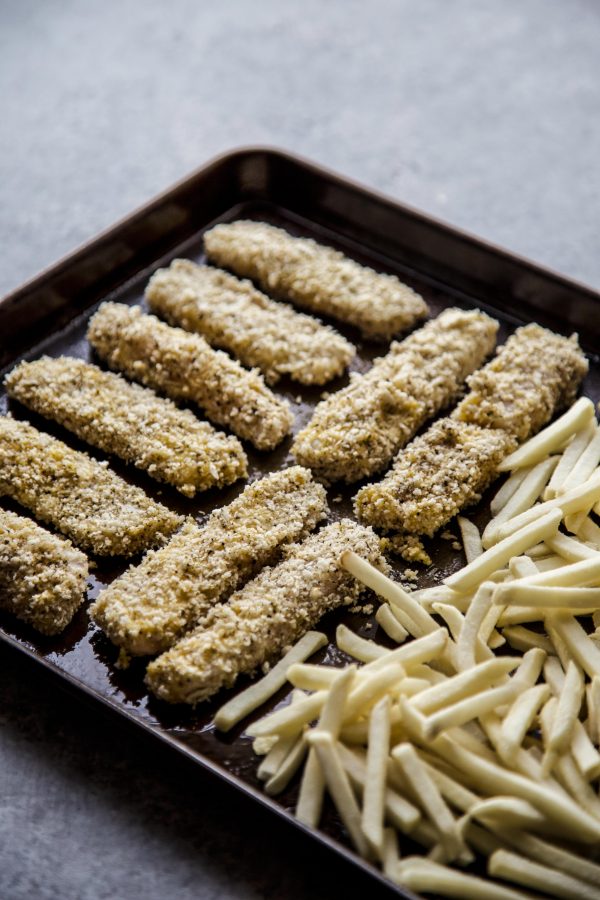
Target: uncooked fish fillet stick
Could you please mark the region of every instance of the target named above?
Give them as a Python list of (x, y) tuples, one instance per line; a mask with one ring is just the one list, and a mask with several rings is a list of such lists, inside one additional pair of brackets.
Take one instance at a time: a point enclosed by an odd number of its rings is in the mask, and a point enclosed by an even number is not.
[(295, 459), (329, 481), (355, 481), (384, 469), (397, 453), (425, 422), (455, 398), (466, 378), (493, 351), (498, 323), (482, 312), (449, 309), (401, 342), (392, 344), (390, 351), (378, 360), (366, 374), (354, 376), (349, 386), (335, 393), (318, 405), (310, 422), (296, 437), (292, 449)]
[(213, 350), (202, 337), (165, 324), (153, 316), (142, 314), (141, 309), (108, 302), (103, 304), (91, 320), (88, 331), (88, 339), (98, 354), (110, 367), (174, 399), (191, 401), (203, 409), (209, 419), (232, 430), (237, 436), (247, 440), (262, 451), (274, 448), (291, 430), (293, 418), (289, 405), (271, 392), (258, 372), (247, 370), (222, 351)]
[(380, 541), (374, 533), (346, 519), (323, 529), (300, 544), (292, 545), (285, 550), (285, 559), (275, 567), (266, 568), (243, 588), (232, 595), (228, 602), (214, 608), (197, 628), (148, 665), (146, 683), (156, 696), (169, 702), (195, 704), (211, 696), (224, 687), (231, 687), (240, 673), (249, 673), (279, 658), (287, 647), (315, 625), (325, 613), (341, 605), (354, 603), (364, 588), (339, 563), (344, 550), (353, 550), (385, 572), (387, 567), (380, 550)]
[(165, 547), (147, 554), (140, 565), (132, 567), (102, 591), (89, 612), (114, 643), (133, 655), (145, 655), (164, 651), (187, 629), (208, 613), (211, 607), (249, 578), (264, 565), (277, 559), (284, 544), (305, 537), (327, 513), (325, 490), (312, 480), (310, 472), (299, 467), (292, 467), (259, 480), (248, 486), (240, 496), (227, 506), (214, 511), (202, 528), (190, 520)]
[(269, 383), (274, 383), (283, 375), (307, 385), (321, 385), (342, 374), (355, 353), (355, 347), (332, 328), (307, 315), (297, 312), (287, 305), (274, 301), (256, 289), (252, 283), (215, 268), (196, 264), (188, 260), (179, 259), (172, 262), (168, 269), (159, 269), (152, 277), (146, 289), (146, 298), (152, 311), (164, 317), (169, 323), (203, 335), (210, 344), (229, 351), (247, 366), (256, 366), (262, 371)]
[(239, 440), (217, 431), (208, 423), (199, 421), (192, 412), (180, 409), (169, 400), (161, 398), (148, 389), (128, 382), (119, 375), (106, 372), (81, 360), (65, 357), (55, 359), (44, 357), (33, 362), (23, 362), (4, 379), (8, 394), (39, 414), (54, 420), (91, 445), (113, 454), (147, 471), (150, 476), (173, 485), (186, 496), (194, 496), (196, 492), (228, 485), (247, 475), (246, 457)]
[(101, 463), (28, 424), (3, 415), (0, 419), (0, 495), (9, 496), (31, 511), (36, 518), (48, 523), (69, 537), (76, 545), (99, 555), (131, 555), (161, 541), (181, 524), (181, 518), (162, 505), (152, 500), (140, 489), (127, 483), (108, 468), (108, 463)]
[(471, 390), (449, 418), (442, 419), (398, 454), (391, 470), (381, 482), (365, 486), (357, 494), (355, 505), (360, 521), (383, 528), (416, 534), (431, 535), (465, 507), (478, 501), (482, 491), (497, 477), (499, 463), (521, 441), (527, 439), (544, 425), (559, 408), (572, 401), (587, 370), (588, 364), (575, 338), (566, 339), (534, 324), (519, 329), (497, 352), (495, 359), (468, 379)]
[(294, 237), (284, 230), (265, 223), (241, 220), (228, 224), (219, 224), (205, 234), (204, 241), (208, 257), (218, 265), (230, 269), (239, 276), (254, 279), (265, 291), (272, 291), (301, 308), (338, 319), (357, 327), (367, 339), (388, 339), (410, 328), (419, 320), (427, 317), (428, 309), (423, 298), (393, 275), (383, 274), (361, 265), (330, 247), (321, 245), (311, 239)]
[(68, 540), (55, 536), (28, 519), (14, 513), (0, 509), (0, 602), (3, 607), (44, 634), (53, 635), (60, 633), (69, 623), (85, 598), (88, 564), (86, 556), (72, 546)]

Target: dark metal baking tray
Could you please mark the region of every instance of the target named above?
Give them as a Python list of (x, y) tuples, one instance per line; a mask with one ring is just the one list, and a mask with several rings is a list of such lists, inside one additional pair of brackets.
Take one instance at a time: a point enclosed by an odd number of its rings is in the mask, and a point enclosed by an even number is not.
[[(295, 156), (277, 150), (259, 147), (236, 150), (216, 159), (0, 301), (0, 365), (4, 372), (20, 359), (62, 354), (94, 359), (84, 337), (87, 321), (99, 303), (107, 298), (127, 303), (143, 303), (143, 290), (151, 271), (179, 255), (202, 261), (202, 233), (214, 223), (244, 217), (265, 220), (338, 247), (352, 257), (379, 270), (397, 274), (425, 296), (434, 314), (449, 305), (484, 308), (501, 320), (500, 341), (519, 323), (535, 320), (565, 334), (577, 330), (593, 364), (584, 391), (596, 401), (600, 396), (600, 371), (595, 354), (600, 346), (600, 295), (593, 290), (483, 242)], [(84, 607), (60, 638), (43, 638), (7, 614), (0, 615), (0, 638), (18, 649), (70, 687), (123, 718), (272, 810), (383, 882), (382, 873), (353, 854), (333, 809), (327, 808), (322, 830), (313, 833), (293, 820), (297, 783), (275, 800), (263, 794), (256, 776), (257, 761), (241, 726), (226, 736), (216, 734), (211, 725), (213, 711), (231, 691), (193, 711), (163, 704), (149, 697), (143, 685), (144, 662), (136, 659), (126, 671), (116, 667), (117, 650), (91, 622)], [(114, 469), (173, 508), (204, 518), (211, 509), (229, 502), (244, 486), (209, 493), (191, 502), (111, 458)], [(429, 543), (434, 565), (419, 575), (420, 586), (435, 583), (464, 562), (448, 541), (437, 539)], [(296, 429), (306, 422), (321, 392), (284, 382), (276, 389), (290, 400), (296, 412)], [(272, 454), (259, 454), (249, 449), (251, 478), (291, 464), (288, 440)], [(342, 612), (331, 615), (321, 624), (331, 637), (341, 619), (367, 636), (384, 640), (373, 619)], [(0, 412), (23, 417), (80, 449), (85, 446), (59, 428), (32, 415), (0, 393)], [(121, 562), (95, 561), (89, 598), (125, 568)], [(332, 520), (351, 513), (351, 499), (357, 487), (340, 490), (336, 485), (329, 493)], [(364, 343), (352, 329), (340, 329), (360, 347), (353, 369), (364, 370), (384, 346)], [(335, 665), (344, 660), (332, 643), (319, 656)], [(485, 496), (474, 515), (483, 524), (488, 514)], [(329, 392), (347, 383), (344, 377), (325, 387)], [(280, 704), (287, 695), (283, 690), (270, 706)], [(400, 896), (414, 896), (397, 888)], [(98, 458), (105, 456), (85, 448)]]

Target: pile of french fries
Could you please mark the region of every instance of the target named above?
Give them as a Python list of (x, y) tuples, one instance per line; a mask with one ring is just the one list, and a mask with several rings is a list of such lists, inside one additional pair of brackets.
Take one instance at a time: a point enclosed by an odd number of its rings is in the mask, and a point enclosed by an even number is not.
[[(397, 647), (390, 650), (339, 625), (336, 644), (356, 662), (341, 668), (305, 662), (327, 639), (311, 631), (259, 682), (226, 704), (216, 716), (216, 726), (227, 731), (288, 682), (294, 687), (290, 702), (246, 728), (262, 761), (257, 772), (269, 794), (281, 792), (302, 768), (296, 816), (311, 828), (319, 825), (325, 794), (330, 797), (358, 854), (381, 865), (389, 879), (416, 891), (462, 898), (530, 898), (541, 894), (563, 898), (600, 898), (600, 866), (591, 859), (600, 841), (600, 533), (592, 514), (600, 512), (600, 432), (592, 402), (582, 397), (558, 420), (507, 457), (501, 468), (510, 474), (492, 501), (492, 518), (481, 536), (473, 523), (459, 519), (467, 564), (436, 587), (408, 592), (351, 551), (344, 554), (341, 563), (383, 601), (375, 618)], [(485, 857), (489, 879), (474, 875), (469, 868), (476, 854)], [(409, 846), (421, 845), (427, 855), (405, 854), (402, 837)]]

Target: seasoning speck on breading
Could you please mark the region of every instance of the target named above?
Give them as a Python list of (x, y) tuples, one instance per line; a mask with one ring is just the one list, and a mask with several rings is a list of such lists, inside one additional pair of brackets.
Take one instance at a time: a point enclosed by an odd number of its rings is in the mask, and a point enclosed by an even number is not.
[(0, 602), (3, 607), (44, 634), (53, 635), (60, 633), (69, 623), (85, 598), (88, 569), (88, 561), (85, 555), (73, 547), (70, 541), (53, 535), (30, 520), (8, 511), (0, 509)]
[(283, 375), (307, 385), (321, 385), (342, 374), (355, 353), (354, 346), (334, 330), (310, 316), (297, 312), (290, 307), (271, 299), (255, 288), (253, 284), (216, 268), (198, 265), (189, 260), (177, 259), (166, 269), (159, 269), (152, 277), (146, 289), (146, 298), (152, 311), (164, 317), (169, 323), (203, 335), (211, 345), (230, 351), (245, 365), (259, 367), (269, 383), (274, 383)]
[(259, 372), (245, 369), (222, 351), (214, 350), (202, 337), (165, 324), (153, 316), (143, 314), (140, 309), (108, 302), (102, 305), (90, 321), (88, 339), (98, 354), (110, 367), (147, 386), (164, 393), (173, 399), (190, 401), (202, 408), (210, 420), (231, 429), (237, 436), (249, 441), (260, 450), (274, 449), (291, 430), (293, 418), (289, 405), (270, 391)]
[(273, 568), (266, 568), (242, 589), (233, 594), (227, 603), (214, 607), (197, 628), (150, 664), (147, 670), (146, 683), (156, 696), (169, 702), (196, 704), (213, 695), (222, 688), (232, 686), (240, 673), (250, 673), (279, 658), (286, 648), (314, 626), (326, 612), (342, 605), (353, 606), (365, 588), (341, 566), (340, 557), (345, 550), (351, 549), (384, 571), (388, 569), (380, 549), (380, 539), (372, 532), (347, 519), (325, 528), (302, 543), (288, 546), (283, 561)]
[(378, 360), (366, 374), (354, 376), (349, 386), (335, 393), (318, 405), (310, 422), (296, 437), (292, 449), (295, 459), (328, 481), (356, 481), (386, 468), (400, 448), (406, 444), (426, 421), (455, 399), (465, 380), (493, 349), (498, 323), (482, 312), (448, 309), (400, 343), (393, 343), (389, 352)]
[(428, 314), (428, 308), (423, 298), (393, 275), (383, 274), (361, 265), (330, 247), (322, 245), (311, 239), (294, 237), (284, 230), (261, 222), (239, 220), (230, 224), (218, 224), (204, 235), (205, 249), (211, 261), (234, 272), (239, 276), (253, 279), (266, 291), (271, 291), (301, 308), (346, 322), (358, 328), (366, 338), (387, 340), (408, 329)]
[(239, 440), (217, 431), (206, 422), (200, 422), (192, 412), (180, 409), (169, 400), (161, 398), (149, 390), (77, 359), (62, 357), (55, 359), (44, 357), (33, 362), (23, 362), (5, 378), (8, 394), (39, 414), (54, 420), (91, 445), (121, 458), (148, 472), (150, 476), (173, 485), (186, 496), (194, 496), (195, 492), (228, 485), (247, 475), (246, 457)]
[(118, 555), (129, 556), (161, 541), (178, 527), (182, 519), (164, 506), (151, 500), (141, 489), (127, 483), (103, 464), (36, 429), (27, 422), (16, 420), (9, 416), (0, 416), (0, 495), (9, 496), (28, 509), (39, 519), (52, 525), (71, 539), (76, 545), (99, 555)]
[(212, 606), (249, 578), (263, 566), (277, 560), (285, 543), (303, 539), (327, 513), (325, 489), (313, 480), (309, 471), (296, 466), (264, 477), (250, 485), (229, 505), (214, 511), (202, 528), (190, 520), (165, 547), (148, 553), (140, 565), (132, 567), (103, 590), (90, 610), (93, 618), (114, 643), (136, 656), (157, 653), (166, 649), (187, 629), (208, 613)]

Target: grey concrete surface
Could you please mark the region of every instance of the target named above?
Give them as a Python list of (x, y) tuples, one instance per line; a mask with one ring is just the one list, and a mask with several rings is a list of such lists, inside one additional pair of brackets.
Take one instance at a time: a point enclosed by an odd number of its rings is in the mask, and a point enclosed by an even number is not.
[[(496, 242), (600, 288), (600, 115), (600, 8), (594, 0), (320, 0), (218, 0), (119, 0), (6, 0), (0, 6), (0, 293), (8, 290), (218, 152), (247, 143), (268, 143), (294, 150)], [(116, 734), (78, 702), (64, 696), (8, 653), (0, 659), (0, 900), (92, 900), (274, 898), (365, 896), (365, 885), (233, 795), (156, 757), (131, 736)]]

